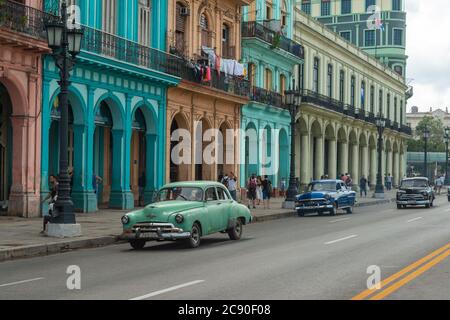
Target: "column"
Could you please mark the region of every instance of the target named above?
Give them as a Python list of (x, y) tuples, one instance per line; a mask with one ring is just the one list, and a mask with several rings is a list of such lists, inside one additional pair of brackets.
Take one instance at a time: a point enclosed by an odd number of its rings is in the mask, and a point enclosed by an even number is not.
[(377, 168), (377, 149), (375, 148), (371, 148), (370, 151), (370, 177), (369, 179), (371, 188), (374, 188), (376, 184)]
[(308, 134), (305, 134), (301, 136), (301, 150), (300, 154), (301, 158), (300, 167), (300, 180), (302, 185), (307, 185), (310, 183), (311, 177), (310, 175), (311, 171), (309, 170), (310, 166), (309, 158), (310, 152), (309, 138)]
[(329, 170), (328, 174), (330, 179), (335, 179), (337, 175), (337, 141), (335, 140), (330, 140), (328, 143), (329, 148), (328, 151), (328, 162)]
[(398, 186), (400, 181), (399, 172), (400, 172), (399, 167), (399, 154), (400, 153), (396, 152), (394, 154), (394, 159), (393, 175), (393, 184), (396, 188)]
[(348, 173), (348, 146), (347, 142), (341, 142), (339, 148), (340, 146), (340, 166), (339, 170), (340, 174), (343, 174)]
[(364, 175), (367, 180), (369, 177), (370, 172), (369, 167), (369, 153), (368, 146), (366, 145), (362, 147), (362, 164), (361, 166), (362, 170), (361, 175)]
[(156, 156), (157, 154), (156, 150), (157, 144), (157, 135), (153, 134), (146, 134), (146, 165), (145, 169), (146, 179), (144, 194), (144, 201), (145, 205), (146, 205), (152, 202), (154, 193), (156, 192), (157, 178), (155, 163)]
[(352, 163), (351, 174), (350, 172), (353, 182), (353, 183), (356, 187), (359, 183), (359, 145), (356, 143), (351, 146), (352, 155)]
[(324, 175), (324, 141), (323, 136), (322, 136), (314, 138), (316, 139), (316, 145), (314, 157), (314, 160), (316, 164), (315, 168), (314, 177), (316, 179), (320, 179), (321, 176)]

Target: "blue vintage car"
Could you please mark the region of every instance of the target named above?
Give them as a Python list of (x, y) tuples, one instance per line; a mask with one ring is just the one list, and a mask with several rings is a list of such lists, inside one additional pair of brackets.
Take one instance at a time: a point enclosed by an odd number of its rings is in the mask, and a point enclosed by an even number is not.
[(303, 216), (307, 213), (317, 213), (321, 216), (325, 211), (332, 215), (336, 215), (339, 209), (345, 209), (348, 214), (351, 214), (356, 201), (356, 192), (347, 187), (343, 181), (339, 180), (320, 180), (310, 183), (306, 192), (297, 196), (296, 199), (296, 204), (295, 208), (299, 216)]

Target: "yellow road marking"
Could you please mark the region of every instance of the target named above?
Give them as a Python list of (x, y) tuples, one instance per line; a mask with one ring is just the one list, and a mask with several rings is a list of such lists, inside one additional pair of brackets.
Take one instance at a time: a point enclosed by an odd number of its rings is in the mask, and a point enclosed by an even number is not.
[(413, 280), (431, 268), (445, 259), (450, 255), (450, 249), (435, 258), (421, 267), (404, 278), (395, 283), (370, 299), (371, 300), (380, 300), (391, 294), (409, 282)]
[(450, 243), (449, 243), (417, 261), (408, 266), (391, 276), (387, 278), (380, 283), (380, 288), (378, 289), (375, 288), (371, 289), (367, 289), (352, 298), (351, 300), (362, 300), (387, 286), (387, 285), (403, 276), (407, 273), (417, 268), (423, 264), (434, 258), (446, 250), (450, 248)]

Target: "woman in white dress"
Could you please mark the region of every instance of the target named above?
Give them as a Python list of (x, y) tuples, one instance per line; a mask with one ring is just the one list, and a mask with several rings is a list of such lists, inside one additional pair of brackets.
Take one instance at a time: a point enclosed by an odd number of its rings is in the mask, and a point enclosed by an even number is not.
[(260, 205), (260, 203), (263, 199), (262, 182), (262, 178), (263, 177), (259, 176), (257, 178), (257, 183), (256, 194), (257, 204)]

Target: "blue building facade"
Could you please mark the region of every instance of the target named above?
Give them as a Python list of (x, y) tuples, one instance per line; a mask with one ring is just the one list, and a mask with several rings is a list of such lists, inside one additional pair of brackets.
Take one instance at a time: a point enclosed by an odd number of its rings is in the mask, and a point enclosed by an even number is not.
[[(300, 67), (303, 63), (303, 47), (291, 40), (293, 32), (295, 0), (257, 0), (243, 10), (242, 37), (242, 59), (248, 66), (248, 77), (252, 87), (250, 98), (251, 102), (242, 107), (241, 129), (248, 133), (241, 143), (241, 185), (245, 186), (246, 180), (251, 174), (268, 175), (275, 189), (279, 188), (284, 179), (287, 184), (289, 177), (291, 132), (290, 127), (291, 118), (289, 112), (284, 107), (284, 92), (289, 89), (298, 89), (293, 82), (295, 72), (299, 72)], [(255, 137), (250, 129), (257, 133)]]
[[(127, 209), (150, 202), (154, 191), (164, 183), (165, 171), (166, 115), (166, 99), (168, 87), (177, 85), (180, 81), (172, 57), (164, 52), (166, 48), (165, 38), (167, 25), (167, 0), (138, 1), (100, 0), (78, 0), (67, 3), (79, 5), (81, 22), (85, 31), (81, 51), (72, 74), (69, 98), (69, 167), (72, 172), (72, 196), (77, 212), (95, 212), (100, 207)], [(58, 143), (59, 129), (58, 84), (59, 74), (51, 56), (46, 56), (43, 62), (42, 135), (41, 197), (48, 193), (48, 176), (58, 174)], [(48, 12), (58, 13), (58, 1), (46, 1), (43, 8)]]

